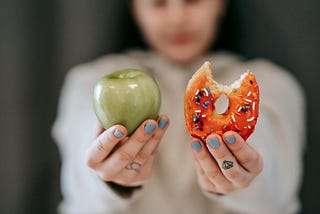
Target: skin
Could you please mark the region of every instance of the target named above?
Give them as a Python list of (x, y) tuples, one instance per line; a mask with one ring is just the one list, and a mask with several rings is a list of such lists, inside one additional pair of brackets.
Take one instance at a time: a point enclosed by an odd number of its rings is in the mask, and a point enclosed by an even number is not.
[[(224, 0), (132, 0), (132, 12), (137, 23), (151, 49), (174, 63), (181, 64), (192, 61), (205, 54), (215, 37), (219, 22), (224, 10), (225, 4)], [(147, 120), (140, 126), (130, 138), (126, 137), (127, 131), (125, 127), (117, 125), (105, 130), (99, 127), (95, 138), (87, 151), (86, 160), (87, 165), (96, 171), (102, 180), (116, 183), (125, 186), (134, 186), (143, 185), (150, 177), (153, 161), (162, 138), (170, 122), (166, 115), (160, 115), (158, 121)], [(204, 190), (215, 193), (227, 194), (236, 190), (248, 187), (252, 181), (263, 170), (263, 162), (260, 154), (235, 132), (230, 131), (221, 136), (212, 133), (205, 141), (191, 137), (190, 146), (194, 160), (199, 186)], [(157, 128), (151, 133), (147, 133), (144, 129), (146, 123), (152, 123)], [(216, 137), (219, 141), (219, 147), (213, 149), (207, 141)], [(165, 119), (168, 123), (162, 129), (157, 126), (160, 118)], [(222, 167), (224, 161), (231, 161), (233, 166), (227, 170)], [(236, 141), (232, 144), (227, 143), (225, 139), (228, 136), (234, 136)], [(191, 145), (195, 142), (200, 142), (201, 149), (197, 151)], [(137, 170), (129, 169), (133, 162), (142, 167)], [(118, 139), (114, 134), (116, 129), (124, 135)]]
[[(157, 149), (164, 134), (169, 124), (169, 118), (164, 115), (160, 115), (158, 121), (152, 120), (145, 120), (134, 133), (128, 138), (126, 137), (127, 131), (125, 127), (120, 125), (116, 125), (106, 130), (100, 126), (97, 131), (95, 138), (90, 147), (88, 148), (86, 158), (86, 164), (91, 168), (95, 170), (104, 181), (113, 182), (125, 186), (137, 186), (142, 185), (147, 181), (150, 176), (152, 165)], [(155, 127), (154, 132), (148, 133), (144, 130), (147, 123), (153, 124)], [(127, 168), (133, 162), (139, 163), (142, 166), (137, 170), (132, 170)], [(161, 118), (168, 121), (165, 127), (161, 128), (157, 126)], [(119, 138), (115, 136), (116, 129), (124, 135)]]

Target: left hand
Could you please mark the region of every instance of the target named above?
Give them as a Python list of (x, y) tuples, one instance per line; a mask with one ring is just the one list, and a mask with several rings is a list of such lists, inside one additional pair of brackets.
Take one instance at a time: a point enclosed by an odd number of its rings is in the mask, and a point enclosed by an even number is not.
[(216, 134), (212, 134), (208, 136), (205, 143), (196, 138), (191, 138), (191, 147), (196, 167), (198, 178), (198, 182), (201, 188), (207, 191), (222, 194), (227, 194), (235, 190), (247, 187), (258, 174), (260, 174), (263, 168), (263, 163), (261, 155), (243, 139), (240, 135), (233, 131), (225, 132), (222, 137)]

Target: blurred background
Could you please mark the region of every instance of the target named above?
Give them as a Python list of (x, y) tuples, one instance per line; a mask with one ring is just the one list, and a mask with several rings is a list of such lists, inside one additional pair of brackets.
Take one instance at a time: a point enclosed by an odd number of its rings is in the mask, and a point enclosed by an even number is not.
[[(1, 187), (0, 204), (0, 213), (56, 213), (56, 206), (61, 198), (59, 178), (60, 155), (50, 135), (50, 130), (56, 114), (58, 98), (65, 74), (72, 66), (112, 52), (119, 52), (129, 47), (143, 45), (129, 17), (125, 1), (110, 0), (0, 0), (0, 150), (0, 183)], [(228, 49), (250, 58), (261, 57), (269, 59), (290, 70), (298, 79), (306, 91), (308, 108), (308, 119), (307, 123), (308, 139), (305, 157), (303, 182), (300, 195), (303, 207), (302, 213), (320, 213), (320, 208), (318, 200), (320, 172), (320, 133), (318, 124), (320, 120), (319, 82), (320, 78), (320, 58), (318, 53), (320, 49), (320, 16), (317, 12), (320, 8), (320, 1), (316, 0), (303, 1), (299, 0), (270, 0), (266, 1), (230, 0), (229, 10), (216, 48)]]

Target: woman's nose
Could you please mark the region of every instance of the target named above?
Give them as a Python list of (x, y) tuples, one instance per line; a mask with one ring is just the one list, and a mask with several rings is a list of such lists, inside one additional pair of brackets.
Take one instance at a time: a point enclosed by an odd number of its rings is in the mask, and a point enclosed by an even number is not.
[(187, 15), (185, 12), (185, 7), (182, 1), (177, 0), (179, 1), (174, 0), (176, 1), (171, 1), (171, 3), (169, 3), (167, 10), (167, 15), (168, 21), (169, 21), (171, 25), (178, 26), (184, 24), (185, 24), (186, 16)]

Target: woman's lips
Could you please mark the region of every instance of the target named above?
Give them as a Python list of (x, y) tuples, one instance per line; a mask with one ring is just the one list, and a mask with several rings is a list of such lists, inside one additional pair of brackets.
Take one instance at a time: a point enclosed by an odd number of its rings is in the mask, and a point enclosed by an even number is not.
[(170, 36), (169, 38), (169, 42), (174, 45), (184, 45), (192, 41), (192, 36), (189, 34), (178, 34), (176, 35)]

